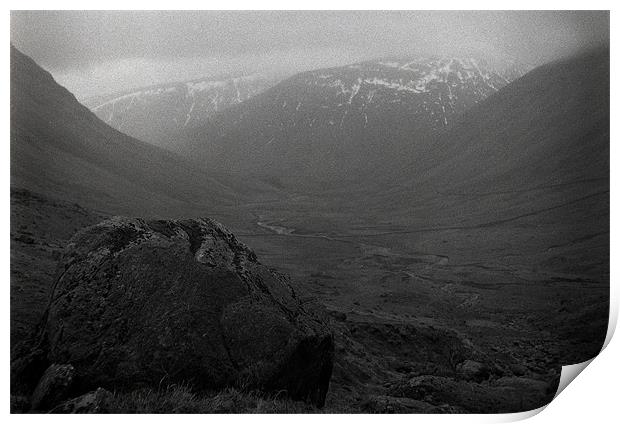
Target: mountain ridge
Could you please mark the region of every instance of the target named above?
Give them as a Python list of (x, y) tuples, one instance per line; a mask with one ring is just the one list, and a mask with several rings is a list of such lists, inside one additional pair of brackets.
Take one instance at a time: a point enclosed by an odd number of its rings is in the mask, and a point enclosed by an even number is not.
[(176, 154), (128, 136), (108, 126), (77, 101), (74, 95), (55, 82), (51, 74), (38, 66), (34, 61), (11, 46), (11, 186), (30, 190), (78, 202), (86, 206), (125, 213), (133, 213), (146, 210), (177, 214), (209, 205), (217, 207), (236, 204), (241, 197), (237, 192)]
[(454, 117), (506, 84), (524, 71), (514, 68), (503, 76), (475, 59), (437, 58), (417, 58), (397, 63), (378, 60), (362, 62), (345, 66), (303, 72), (285, 80), (260, 94), (211, 117), (206, 125), (190, 131), (176, 152), (202, 161), (211, 166), (256, 173), (285, 175), (291, 173), (318, 175), (364, 172), (375, 166), (386, 167), (389, 161), (398, 161), (415, 154), (415, 142), (443, 129)]
[(136, 138), (174, 151), (177, 135), (187, 128), (198, 126), (213, 114), (240, 103), (272, 86), (279, 80), (275, 77), (269, 77), (258, 74), (247, 75), (206, 77), (184, 81), (165, 83), (85, 99), (83, 103), (102, 120), (116, 129)]

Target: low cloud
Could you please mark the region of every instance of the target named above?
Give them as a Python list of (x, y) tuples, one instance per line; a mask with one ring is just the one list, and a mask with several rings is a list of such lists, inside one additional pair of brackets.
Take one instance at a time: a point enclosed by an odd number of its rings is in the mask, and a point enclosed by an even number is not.
[(309, 69), (340, 65), (370, 58), (411, 54), (483, 54), (512, 57), (521, 62), (536, 65), (609, 41), (609, 13), (582, 11), (454, 11), (309, 11), (241, 12), (219, 11), (12, 11), (11, 16), (11, 41), (21, 50), (37, 61), (80, 98), (128, 89), (134, 87), (215, 75), (259, 72), (268, 73), (292, 73)]

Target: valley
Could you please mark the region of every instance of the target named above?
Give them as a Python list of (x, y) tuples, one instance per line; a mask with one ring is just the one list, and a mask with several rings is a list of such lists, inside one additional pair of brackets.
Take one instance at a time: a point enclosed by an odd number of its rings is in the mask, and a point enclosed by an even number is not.
[[(375, 346), (375, 352), (393, 352), (398, 344), (406, 351), (389, 359), (391, 363), (384, 367), (395, 374), (378, 384), (374, 395), (386, 395), (397, 377), (405, 378), (408, 372), (420, 372), (419, 364), (411, 365), (405, 341), (386, 344), (380, 331), (381, 325), (393, 325), (417, 329), (430, 327), (456, 330), (509, 375), (516, 369), (518, 375), (537, 382), (527, 381), (523, 383), (531, 389), (542, 381), (549, 392), (554, 392), (561, 364), (579, 362), (595, 354), (604, 337), (607, 324), (607, 272), (603, 258), (608, 255), (607, 234), (594, 227), (584, 228), (565, 243), (558, 242), (562, 237), (557, 231), (567, 223), (556, 222), (541, 230), (540, 221), (562, 219), (552, 206), (533, 213), (516, 213), (513, 218), (499, 222), (487, 215), (489, 221), (476, 225), (445, 225), (422, 229), (413, 223), (402, 227), (367, 222), (343, 223), (361, 219), (345, 214), (331, 218), (323, 226), (316, 223), (321, 218), (287, 214), (295, 208), (288, 205), (273, 209), (275, 228), (263, 233), (240, 234), (240, 238), (253, 247), (264, 262), (286, 272), (349, 328), (356, 328), (360, 322), (375, 329), (375, 333), (364, 333), (358, 341), (365, 346)], [(598, 206), (596, 196), (576, 200), (572, 205), (574, 215), (583, 207), (604, 214), (605, 204)], [(597, 336), (598, 342), (589, 344), (575, 334), (582, 332)], [(514, 206), (502, 203), (500, 194), (493, 201), (509, 209)], [(459, 200), (441, 200), (447, 209)], [(424, 207), (410, 209), (411, 214), (423, 213)], [(313, 233), (315, 227), (331, 229), (325, 232)], [(327, 216), (318, 210), (315, 215)]]
[[(414, 404), (397, 392), (404, 383), (420, 375), (462, 380), (456, 366), (467, 359), (489, 365), (491, 378), (480, 383), (462, 379), (482, 391), (510, 390), (528, 394), (524, 404), (511, 404), (512, 395), (495, 401), (489, 408), (501, 412), (538, 407), (553, 398), (562, 364), (579, 362), (595, 355), (607, 331), (607, 276), (604, 263), (588, 264), (584, 257), (602, 258), (608, 252), (607, 233), (597, 234), (588, 228), (566, 243), (544, 244), (547, 239), (559, 240), (552, 227), (548, 232), (530, 231), (538, 226), (539, 214), (554, 216), (554, 209), (493, 225), (426, 229), (364, 222), (357, 216), (333, 213), (324, 225), (320, 222), (328, 215), (317, 209), (312, 216), (294, 211), (309, 211), (307, 202), (324, 204), (318, 195), (301, 203), (291, 202), (240, 205), (246, 216), (261, 216), (260, 221), (249, 219), (234, 230), (239, 239), (251, 247), (263, 263), (290, 275), (295, 288), (305, 301), (328, 316), (336, 332), (336, 366), (325, 408), (335, 411), (345, 409), (372, 412), (439, 412), (445, 403), (459, 410), (468, 411), (465, 400), (450, 400), (436, 393)], [(60, 217), (80, 225), (78, 218), (87, 223), (102, 220), (102, 214), (25, 193), (14, 193), (13, 221), (20, 234), (33, 234), (33, 242), (13, 234), (14, 274), (12, 286), (15, 302), (12, 311), (15, 338), (24, 337), (25, 323), (36, 324), (36, 312), (44, 309), (54, 272), (54, 259), (72, 230), (61, 224)], [(27, 208), (34, 199), (41, 203), (40, 216), (29, 215)], [(455, 338), (455, 351), (445, 351), (445, 333)], [(36, 260), (43, 275), (37, 276), (26, 264)], [(570, 257), (579, 257), (581, 269), (571, 269)], [(54, 223), (42, 239), (38, 226)], [(330, 229), (314, 233), (315, 228)], [(18, 299), (30, 299), (25, 305)]]
[[(470, 70), (474, 83), (483, 80), (492, 93), (465, 92), (469, 107), (437, 120), (411, 120), (413, 125), (426, 125), (423, 138), (408, 126), (395, 128), (394, 149), (384, 157), (371, 156), (360, 175), (346, 164), (323, 163), (326, 146), (334, 142), (332, 130), (310, 137), (319, 144), (307, 146), (279, 129), (261, 128), (282, 136), (287, 156), (262, 156), (267, 148), (255, 133), (230, 133), (213, 144), (194, 146), (204, 154), (224, 140), (239, 142), (223, 146), (236, 152), (213, 167), (205, 165), (193, 149), (179, 155), (120, 133), (104, 124), (31, 60), (12, 49), (12, 83), (21, 96), (12, 97), (11, 170), (11, 358), (20, 360), (49, 303), (52, 289), (63, 273), (59, 264), (72, 236), (79, 230), (116, 215), (163, 219), (206, 217), (218, 220), (254, 252), (261, 263), (290, 277), (295, 300), (332, 329), (334, 344), (333, 370), (323, 412), (427, 413), (516, 412), (537, 408), (551, 401), (558, 386), (561, 366), (587, 360), (599, 352), (607, 330), (609, 303), (609, 54), (603, 50), (542, 66), (511, 82), (477, 68), (477, 62), (449, 62), (444, 75), (425, 68), (426, 60), (415, 65), (432, 74), (428, 92), (415, 82), (402, 85), (432, 98), (452, 86), (453, 75)], [(215, 115), (208, 130), (258, 128), (256, 122), (274, 122), (274, 109), (261, 106), (282, 93), (296, 99), (299, 79), (317, 76), (305, 73)], [(342, 142), (338, 148), (356, 161), (373, 154), (369, 145)], [(372, 62), (365, 67), (380, 67), (382, 72), (412, 73), (412, 63)], [(304, 148), (314, 155), (301, 170), (295, 164), (304, 158)], [(337, 140), (355, 140), (359, 126)], [(241, 126), (237, 120), (240, 115), (257, 114)], [(194, 255), (196, 250), (189, 230), (185, 239)], [(340, 73), (359, 72), (358, 67), (338, 69)], [(380, 125), (372, 139), (386, 128)], [(390, 154), (401, 156), (391, 163)]]

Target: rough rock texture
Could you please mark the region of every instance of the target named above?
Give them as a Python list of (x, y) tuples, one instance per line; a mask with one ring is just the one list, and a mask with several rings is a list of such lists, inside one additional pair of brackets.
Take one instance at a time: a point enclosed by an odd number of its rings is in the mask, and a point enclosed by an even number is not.
[(404, 397), (396, 397), (381, 395), (375, 396), (368, 399), (363, 406), (363, 411), (371, 413), (420, 414), (443, 413), (462, 413), (467, 411), (464, 409), (447, 405), (438, 406), (422, 401)]
[(34, 410), (46, 410), (51, 408), (56, 405), (61, 401), (67, 398), (74, 382), (75, 371), (73, 366), (67, 365), (51, 364), (41, 378), (34, 391), (31, 398), (31, 408)]
[(486, 379), (490, 377), (490, 370), (486, 365), (479, 362), (468, 359), (457, 365), (457, 370), (461, 377), (466, 380), (470, 380), (475, 381), (479, 383)]
[(550, 402), (553, 398), (553, 393), (546, 392), (547, 385), (541, 381), (519, 378), (503, 378), (492, 382), (478, 383), (455, 379), (450, 377), (445, 377), (426, 375), (412, 378), (394, 386), (390, 391), (390, 395), (396, 397), (404, 397), (423, 401), (433, 405), (448, 405), (459, 408), (466, 412), (479, 413), (498, 413), (521, 412), (538, 408)]
[(29, 399), (25, 396), (15, 395), (11, 395), (10, 400), (10, 413), (13, 414), (22, 413), (27, 412), (30, 406)]
[(96, 390), (85, 394), (76, 398), (67, 401), (59, 405), (50, 412), (66, 414), (103, 413), (109, 412), (109, 406), (112, 401), (113, 397), (112, 393), (102, 388), (97, 388)]
[(11, 363), (11, 394), (26, 396), (30, 397), (39, 381), (46, 370), (49, 366), (46, 350), (36, 344), (36, 337), (34, 334), (32, 337), (19, 343), (14, 350), (18, 353), (12, 353), (12, 356), (16, 358)]
[(325, 322), (304, 310), (286, 278), (260, 264), (253, 253), (221, 225), (208, 219), (177, 221), (150, 221), (116, 217), (81, 231), (73, 237), (64, 252), (45, 327), (51, 362), (73, 364), (82, 390), (91, 390), (98, 386), (122, 390), (173, 383), (188, 383), (198, 390), (234, 385), (270, 391), (284, 391), (294, 399), (308, 400), (322, 407), (327, 392), (333, 364), (333, 336)]

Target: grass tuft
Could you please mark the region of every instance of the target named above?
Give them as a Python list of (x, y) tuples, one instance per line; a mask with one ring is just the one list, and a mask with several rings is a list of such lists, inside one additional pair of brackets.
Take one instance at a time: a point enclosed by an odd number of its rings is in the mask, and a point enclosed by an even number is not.
[(232, 388), (209, 394), (199, 394), (192, 392), (188, 386), (182, 385), (171, 385), (156, 391), (150, 389), (133, 391), (128, 393), (114, 393), (114, 397), (108, 406), (110, 413), (247, 413), (319, 413), (323, 411), (303, 402), (294, 401), (285, 397), (282, 393), (276, 394), (267, 394), (256, 391), (242, 391)]

